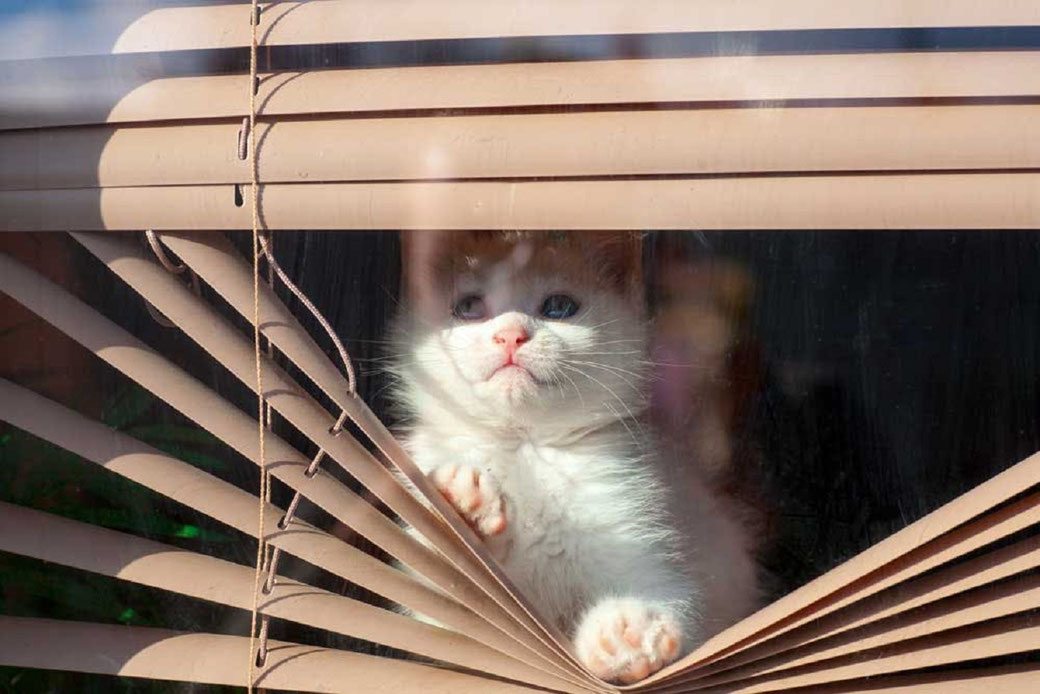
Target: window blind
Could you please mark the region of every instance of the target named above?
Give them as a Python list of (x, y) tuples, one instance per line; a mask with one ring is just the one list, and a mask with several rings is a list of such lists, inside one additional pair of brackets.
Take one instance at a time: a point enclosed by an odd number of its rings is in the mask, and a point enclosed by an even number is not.
[[(263, 225), (269, 229), (529, 228), (534, 229), (659, 228), (1029, 228), (1037, 225), (1037, 100), (1040, 96), (1040, 10), (1031, 2), (882, 2), (854, 8), (821, 2), (591, 2), (522, 4), (513, 2), (385, 3), (356, 0), (321, 0), (268, 5), (259, 18), (258, 161)], [(251, 15), (247, 3), (155, 7), (146, 3), (119, 2), (81, 8), (44, 25), (64, 40), (10, 40), (0, 57), (0, 225), (6, 229), (243, 229), (252, 222), (240, 190), (251, 178), (238, 143), (251, 83), (245, 71)]]
[[(848, 6), (814, 0), (658, 1), (383, 3), (370, 0), (319, 0), (266, 5), (258, 21), (263, 60), (257, 94), (257, 164), (263, 229), (1030, 228), (1040, 225), (1040, 52), (1040, 6), (1022, 0), (885, 2)], [(169, 248), (249, 323), (253, 320), (253, 273), (221, 235), (183, 232), (250, 228), (249, 166), (239, 149), (251, 82), (240, 67), (251, 33), (248, 3), (161, 7), (125, 2), (72, 11), (40, 29), (67, 40), (0, 43), (0, 229), (23, 231), (72, 230), (78, 241), (250, 389), (256, 389), (252, 340), (125, 239), (86, 231), (158, 229)], [(433, 619), (439, 627), (279, 576), (260, 613), (407, 651), (428, 660), (414, 662), (273, 641), (256, 686), (304, 691), (612, 691), (579, 666), (566, 639), (508, 580), (293, 316), (269, 289), (260, 287), (259, 308), (262, 334), (333, 402), (431, 505), (423, 505), (359, 440), (329, 431), (335, 420), (287, 371), (262, 356), (263, 397), (282, 417), (428, 540), (421, 544), (360, 495), (326, 474), (307, 476), (308, 457), (270, 432), (266, 446), (271, 474), (407, 567), (390, 566), (297, 519), (279, 529), (284, 509), (265, 506), (265, 539), (276, 548)], [(692, 654), (631, 688), (643, 691), (1028, 691), (1037, 678), (1040, 543), (1030, 532), (1040, 519), (1040, 457), (1033, 456), (707, 642)], [(0, 664), (221, 684), (242, 685), (246, 637), (0, 616)], [(0, 549), (240, 609), (251, 607), (250, 568), (5, 503), (0, 506)], [(65, 290), (6, 256), (1, 256), (0, 289), (244, 456), (259, 463), (256, 421)], [(1, 381), (0, 418), (255, 538), (257, 497), (13, 383)], [(348, 57), (324, 69), (292, 69), (292, 50)], [(1031, 653), (1027, 663), (989, 667), (978, 660)], [(570, 46), (582, 48), (532, 59), (531, 47)], [(890, 37), (916, 31), (918, 46), (893, 45)]]

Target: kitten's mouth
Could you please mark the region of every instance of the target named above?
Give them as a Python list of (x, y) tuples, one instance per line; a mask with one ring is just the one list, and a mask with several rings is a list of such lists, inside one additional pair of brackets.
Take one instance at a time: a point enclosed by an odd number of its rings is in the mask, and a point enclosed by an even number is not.
[(496, 369), (489, 378), (493, 377), (498, 374), (508, 372), (512, 370), (518, 370), (526, 373), (530, 376), (530, 372), (522, 366), (514, 362), (507, 362)]
[(500, 375), (518, 375), (523, 374), (532, 381), (537, 383), (538, 379), (525, 367), (513, 361), (509, 361), (500, 366), (487, 377), (488, 381)]

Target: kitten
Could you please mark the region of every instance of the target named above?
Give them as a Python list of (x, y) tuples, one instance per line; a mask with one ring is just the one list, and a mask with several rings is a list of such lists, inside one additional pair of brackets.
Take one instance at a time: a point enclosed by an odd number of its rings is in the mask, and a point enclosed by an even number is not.
[[(630, 683), (644, 678), (711, 634), (747, 613), (754, 605), (754, 567), (739, 525), (696, 475), (682, 475), (680, 461), (660, 460), (645, 420), (648, 403), (648, 321), (644, 310), (639, 237), (628, 233), (415, 232), (403, 235), (404, 307), (393, 331), (397, 400), (406, 418), (403, 440), (420, 468), (476, 531), (519, 588), (573, 639), (580, 661), (603, 680)], [(662, 484), (661, 466), (670, 466), (671, 489)]]

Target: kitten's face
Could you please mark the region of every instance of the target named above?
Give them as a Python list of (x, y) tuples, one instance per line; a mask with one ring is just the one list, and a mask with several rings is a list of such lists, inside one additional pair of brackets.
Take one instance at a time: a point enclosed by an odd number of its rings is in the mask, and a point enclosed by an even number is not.
[(571, 429), (622, 416), (637, 415), (644, 405), (643, 365), (646, 328), (641, 306), (638, 246), (630, 238), (597, 233), (503, 235), (498, 233), (432, 234), (405, 240), (406, 314), (399, 327), (395, 346), (407, 399), (421, 417), (429, 407), (473, 418), (487, 425)]

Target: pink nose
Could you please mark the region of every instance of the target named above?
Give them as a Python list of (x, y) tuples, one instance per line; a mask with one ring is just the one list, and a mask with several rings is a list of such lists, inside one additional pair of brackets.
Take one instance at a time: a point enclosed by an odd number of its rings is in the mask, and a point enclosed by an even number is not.
[(522, 327), (518, 326), (513, 326), (504, 328), (495, 333), (492, 339), (494, 343), (504, 345), (508, 353), (512, 355), (519, 347), (530, 339), (528, 332)]

